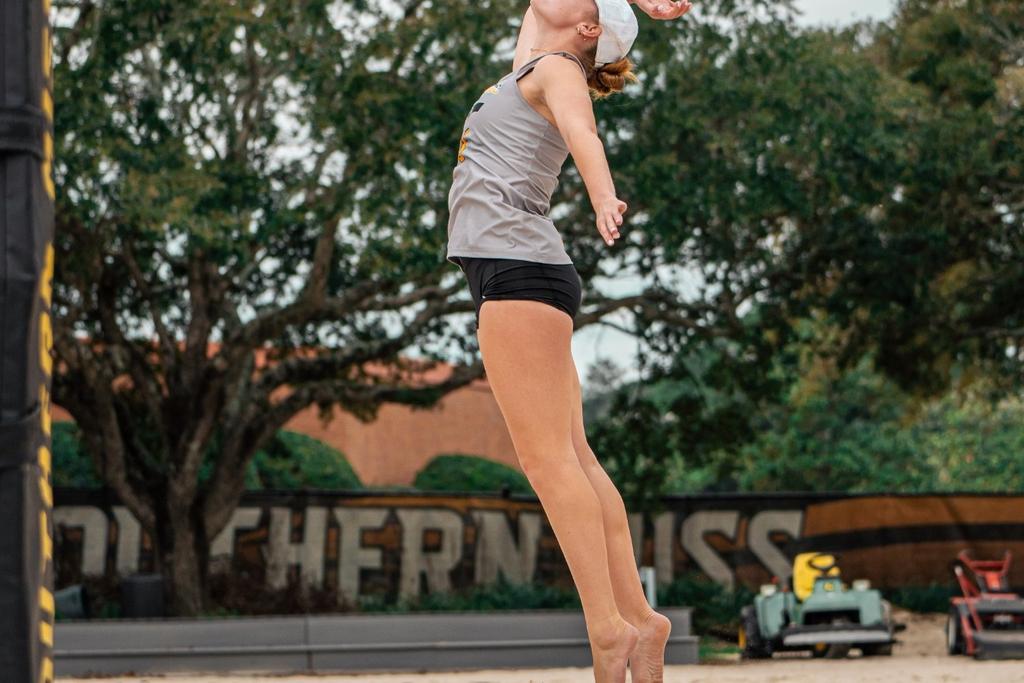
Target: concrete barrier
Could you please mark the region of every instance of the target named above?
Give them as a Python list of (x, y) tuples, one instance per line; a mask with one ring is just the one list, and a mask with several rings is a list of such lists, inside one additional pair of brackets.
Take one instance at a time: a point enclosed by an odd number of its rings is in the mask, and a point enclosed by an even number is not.
[[(287, 616), (252, 618), (121, 620), (57, 623), (55, 644), (56, 672), (61, 676), (212, 672), (250, 672), (273, 673), (444, 670), (519, 667), (590, 666), (591, 659), (582, 612), (573, 610), (523, 610), (515, 611)], [(697, 638), (691, 635), (690, 608), (659, 608), (672, 621), (673, 629), (666, 651), (667, 664), (697, 663)]]

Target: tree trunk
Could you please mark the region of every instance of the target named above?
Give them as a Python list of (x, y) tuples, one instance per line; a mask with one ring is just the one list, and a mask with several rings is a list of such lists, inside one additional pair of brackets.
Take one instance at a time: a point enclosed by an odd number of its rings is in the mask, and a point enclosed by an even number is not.
[(165, 512), (157, 518), (157, 555), (160, 560), (160, 570), (165, 578), (168, 591), (166, 603), (172, 616), (198, 616), (208, 604), (208, 560), (209, 550), (205, 541), (204, 531), (199, 528), (193, 515), (181, 514), (173, 515)]

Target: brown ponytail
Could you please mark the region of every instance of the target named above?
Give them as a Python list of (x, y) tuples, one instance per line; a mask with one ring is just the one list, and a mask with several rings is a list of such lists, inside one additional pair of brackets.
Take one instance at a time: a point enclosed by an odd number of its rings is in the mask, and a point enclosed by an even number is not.
[(637, 82), (638, 78), (633, 71), (634, 64), (627, 56), (617, 61), (596, 67), (596, 43), (592, 50), (588, 50), (582, 61), (587, 68), (588, 82), (592, 97), (599, 99), (623, 90), (627, 82)]

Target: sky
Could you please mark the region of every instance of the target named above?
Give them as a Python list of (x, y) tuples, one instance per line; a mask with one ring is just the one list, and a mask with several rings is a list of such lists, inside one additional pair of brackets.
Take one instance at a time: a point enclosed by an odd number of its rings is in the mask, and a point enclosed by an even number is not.
[(821, 24), (845, 24), (853, 21), (867, 19), (885, 19), (891, 14), (896, 4), (895, 0), (857, 0), (853, 2), (846, 0), (795, 0), (794, 5), (804, 14), (800, 19), (801, 23), (806, 25)]
[[(588, 370), (598, 359), (609, 359), (624, 369), (624, 379), (630, 379), (636, 376), (638, 346), (635, 338), (606, 326), (595, 324), (583, 328), (573, 335), (572, 349), (578, 371), (586, 392)], [(802, 14), (798, 18), (799, 23), (806, 26), (826, 24), (831, 25), (844, 25), (855, 21), (867, 19), (883, 20), (890, 16), (896, 5), (896, 0), (795, 0), (794, 5)], [(619, 281), (613, 286), (602, 286), (601, 290), (615, 296), (624, 296), (639, 290), (641, 283), (637, 281), (627, 282)], [(608, 320), (623, 322), (623, 317), (610, 316)]]

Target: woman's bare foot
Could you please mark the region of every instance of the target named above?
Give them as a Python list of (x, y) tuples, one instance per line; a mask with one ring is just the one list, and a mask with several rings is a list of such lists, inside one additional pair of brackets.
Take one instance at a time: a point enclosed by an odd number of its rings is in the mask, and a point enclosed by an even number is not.
[(629, 662), (632, 683), (662, 683), (664, 670), (664, 652), (671, 629), (671, 623), (668, 618), (653, 610), (639, 625), (639, 638), (636, 648), (630, 655)]
[(625, 683), (627, 662), (639, 641), (640, 633), (638, 629), (620, 617), (604, 622), (590, 634), (595, 683)]

